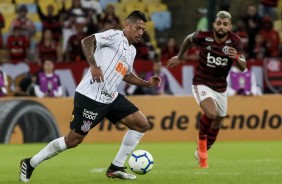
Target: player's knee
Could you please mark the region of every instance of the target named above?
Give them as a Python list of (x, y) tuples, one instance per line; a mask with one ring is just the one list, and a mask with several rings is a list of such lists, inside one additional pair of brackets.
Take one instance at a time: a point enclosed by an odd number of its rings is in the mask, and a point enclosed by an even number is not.
[(78, 138), (68, 139), (66, 137), (65, 141), (68, 149), (75, 148), (76, 147), (81, 143), (83, 139)]
[(207, 117), (213, 120), (215, 120), (218, 116), (217, 112), (215, 111), (213, 112), (211, 112), (205, 113)]
[(138, 124), (140, 125), (136, 126), (136, 131), (144, 133), (148, 130), (150, 129), (150, 125), (147, 121), (146, 123)]
[(216, 122), (216, 121), (212, 124), (211, 129), (215, 130), (219, 130), (221, 127), (221, 122)]

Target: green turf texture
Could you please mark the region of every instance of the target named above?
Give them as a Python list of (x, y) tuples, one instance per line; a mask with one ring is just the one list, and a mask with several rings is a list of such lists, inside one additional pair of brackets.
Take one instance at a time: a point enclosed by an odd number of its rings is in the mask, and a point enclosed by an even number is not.
[[(151, 172), (145, 175), (138, 175), (136, 180), (132, 181), (115, 179), (108, 179), (105, 175), (105, 171), (114, 157), (119, 147), (119, 143), (105, 144), (100, 144), (96, 143), (90, 144), (81, 144), (76, 148), (67, 151), (39, 165), (34, 172), (30, 183), (39, 184), (68, 184), (72, 183), (79, 184), (132, 184), (199, 184), (277, 184), (282, 184), (282, 141), (266, 141), (264, 142), (217, 142), (209, 152), (209, 169), (198, 169), (196, 161), (193, 156), (195, 149), (195, 143), (140, 143), (136, 149), (144, 149), (148, 151), (153, 155), (155, 164)], [(0, 184), (10, 184), (19, 183), (19, 163), (21, 159), (36, 153), (47, 144), (25, 144), (23, 145), (0, 145)]]

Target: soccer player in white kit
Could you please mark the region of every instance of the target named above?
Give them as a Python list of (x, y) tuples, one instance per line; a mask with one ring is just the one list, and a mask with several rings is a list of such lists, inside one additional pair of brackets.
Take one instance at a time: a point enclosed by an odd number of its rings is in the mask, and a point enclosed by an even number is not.
[(107, 171), (106, 176), (111, 178), (130, 179), (136, 179), (135, 175), (126, 173), (124, 165), (127, 157), (135, 148), (144, 134), (149, 128), (149, 124), (146, 118), (135, 105), (122, 95), (117, 92), (117, 87), (122, 80), (131, 84), (146, 87), (152, 87), (160, 85), (161, 80), (159, 76), (153, 76), (147, 81), (143, 80), (135, 75), (132, 71), (133, 64), (136, 53), (136, 50), (132, 43), (139, 42), (144, 32), (147, 20), (144, 14), (139, 11), (133, 11), (126, 19), (124, 31), (116, 30), (110, 30), (103, 32), (94, 34), (82, 40), (82, 47), (86, 58), (90, 66), (89, 70), (76, 89), (74, 100), (74, 106), (72, 116), (73, 118), (70, 124), (70, 130), (68, 135), (56, 139), (52, 141), (44, 148), (32, 157), (21, 160), (20, 167), (20, 181), (25, 182), (29, 182), (34, 168), (42, 162), (55, 156), (61, 152), (74, 147), (81, 143), (88, 132), (105, 118), (109, 119), (113, 124), (120, 122), (129, 128), (124, 137), (120, 148), (116, 156)]

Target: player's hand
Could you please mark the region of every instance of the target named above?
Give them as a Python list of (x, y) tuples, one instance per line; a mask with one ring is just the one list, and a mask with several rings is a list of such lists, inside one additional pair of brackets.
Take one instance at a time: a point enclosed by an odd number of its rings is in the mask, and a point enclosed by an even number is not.
[(90, 71), (92, 75), (92, 78), (93, 82), (98, 82), (96, 83), (104, 82), (104, 76), (102, 71), (100, 67), (92, 65), (90, 67)]
[(180, 62), (180, 61), (177, 56), (176, 56), (172, 57), (172, 58), (168, 60), (167, 65), (168, 68), (171, 68), (179, 64)]
[(236, 49), (232, 47), (229, 47), (228, 50), (228, 56), (233, 59), (238, 59), (238, 54)]
[(162, 85), (161, 84), (161, 78), (159, 76), (155, 75), (155, 76), (150, 77), (148, 81), (149, 86), (147, 87), (153, 87)]

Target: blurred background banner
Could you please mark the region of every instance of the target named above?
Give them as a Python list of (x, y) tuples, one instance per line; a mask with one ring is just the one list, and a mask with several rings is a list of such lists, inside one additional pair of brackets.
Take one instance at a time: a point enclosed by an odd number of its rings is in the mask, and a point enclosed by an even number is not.
[[(68, 133), (73, 105), (73, 98), (29, 98), (28, 100), (19, 98), (1, 98), (0, 103), (13, 104), (10, 102), (22, 104), (9, 109), (7, 105), (1, 106), (0, 113), (0, 117), (1, 141), (4, 142), (3, 135), (6, 135), (6, 143), (41, 142), (47, 142), (51, 139)], [(281, 140), (282, 136), (282, 114), (281, 110), (282, 98), (277, 95), (263, 95), (265, 96), (249, 97), (237, 96), (229, 97), (228, 114), (222, 126), (222, 131), (219, 137), (220, 140), (230, 140), (234, 141), (241, 140)], [(151, 125), (151, 129), (144, 135), (143, 141), (150, 142), (165, 142), (194, 141), (198, 131), (198, 120), (201, 115), (201, 111), (192, 96), (133, 96), (128, 98), (139, 107), (148, 119)], [(90, 131), (83, 142), (118, 142), (123, 136), (127, 128), (120, 124), (114, 125), (105, 120)], [(33, 105), (37, 110), (29, 109)], [(8, 114), (11, 119), (6, 119)], [(17, 119), (11, 117), (18, 117)]]

